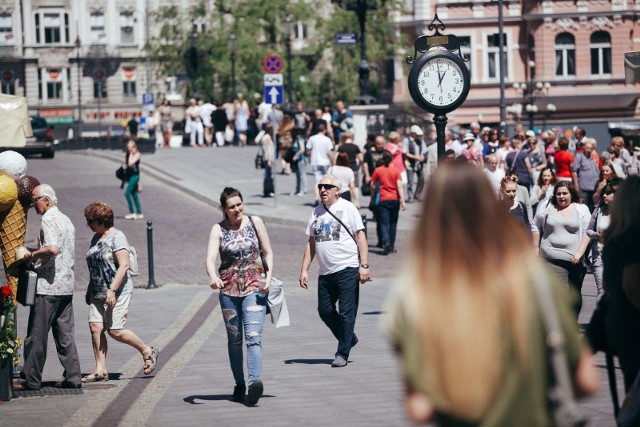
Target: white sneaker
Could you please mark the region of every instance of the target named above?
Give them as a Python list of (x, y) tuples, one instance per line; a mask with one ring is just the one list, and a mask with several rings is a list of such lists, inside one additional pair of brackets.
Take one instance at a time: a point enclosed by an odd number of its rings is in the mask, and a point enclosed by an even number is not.
[(296, 194), (298, 197), (304, 197), (306, 194), (307, 193), (301, 192), (300, 192)]
[(143, 219), (144, 217), (144, 215), (142, 214), (136, 214), (135, 217), (135, 219)]
[(136, 214), (132, 213), (126, 215), (125, 214), (124, 219), (130, 220), (132, 220), (136, 219)]

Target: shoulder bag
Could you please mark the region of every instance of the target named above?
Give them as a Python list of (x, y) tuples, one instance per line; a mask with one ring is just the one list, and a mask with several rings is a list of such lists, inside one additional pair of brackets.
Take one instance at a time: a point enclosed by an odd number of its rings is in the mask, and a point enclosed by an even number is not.
[[(284, 326), (290, 326), (290, 319), (284, 293), (283, 282), (275, 277), (271, 277), (270, 287), (267, 298), (268, 310), (270, 314), (272, 323), (278, 328)], [(251, 216), (248, 216), (250, 222), (255, 232), (258, 243), (259, 253), (265, 274), (269, 271), (269, 267), (264, 257), (264, 253), (255, 224)]]
[(571, 375), (569, 370), (565, 348), (565, 337), (561, 328), (553, 296), (550, 290), (550, 284), (544, 273), (538, 273), (535, 282), (535, 288), (542, 316), (545, 336), (545, 342), (547, 346), (553, 375), (553, 381), (550, 385), (547, 394), (550, 405), (551, 416), (557, 426), (589, 426), (588, 420), (582, 416), (574, 396)]

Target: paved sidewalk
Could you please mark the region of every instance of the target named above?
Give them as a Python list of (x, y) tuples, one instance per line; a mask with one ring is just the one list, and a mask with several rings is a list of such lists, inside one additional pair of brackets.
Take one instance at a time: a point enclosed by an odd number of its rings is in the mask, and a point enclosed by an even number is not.
[[(399, 255), (386, 257), (372, 254), (375, 281), (363, 287), (356, 330), (360, 339), (347, 368), (335, 369), (328, 367), (335, 351), (335, 341), (316, 313), (316, 288), (305, 291), (295, 284), (301, 255), (300, 235), (311, 210), (312, 195), (307, 199), (283, 195), (279, 187), (277, 199), (261, 198), (261, 172), (252, 168), (256, 147), (164, 150), (142, 157), (143, 207), (157, 227), (156, 279), (162, 286), (156, 290), (135, 290), (127, 325), (143, 339), (161, 350), (159, 366), (152, 377), (141, 374), (142, 359), (133, 349), (110, 340), (108, 361), (112, 380), (105, 384), (89, 385), (78, 395), (19, 398), (0, 404), (0, 425), (51, 426), (74, 425), (211, 425), (230, 426), (254, 424), (280, 426), (290, 425), (407, 426), (402, 404), (403, 389), (398, 364), (380, 328), (381, 309), (407, 247), (418, 205), (412, 204), (400, 217)], [(255, 409), (229, 401), (233, 386), (226, 349), (226, 335), (214, 292), (207, 287), (202, 264), (207, 231), (220, 215), (212, 212), (220, 192), (225, 185), (239, 186), (245, 195), (246, 211), (268, 218), (278, 254), (277, 275), (285, 280), (293, 326), (275, 330), (271, 324), (265, 325), (263, 378), (266, 394)], [(53, 161), (29, 160), (29, 172), (53, 184), (62, 199), (61, 209), (70, 216), (78, 228), (83, 221), (80, 209), (99, 196), (121, 211), (124, 206), (121, 191), (115, 187), (113, 171), (124, 155), (90, 150), (77, 153), (58, 153)], [(76, 264), (78, 291), (74, 297), (76, 337), (83, 373), (91, 372), (94, 364), (87, 322), (87, 307), (84, 303), (82, 258), (85, 248), (78, 246)], [(600, 354), (596, 358), (602, 382), (600, 393), (580, 405), (597, 426), (614, 426), (603, 358)], [(586, 323), (595, 305), (595, 287), (591, 275), (586, 278), (580, 323)], [(57, 380), (63, 375), (51, 339), (44, 375), (45, 382)], [(138, 242), (144, 242), (145, 223), (119, 221), (117, 225)], [(24, 337), (28, 310), (19, 309), (19, 335)], [(38, 218), (30, 214), (28, 235), (37, 232)], [(278, 186), (289, 188), (293, 178), (278, 176)], [(76, 234), (82, 245), (86, 245), (89, 235), (83, 229)], [(88, 167), (84, 183), (76, 177)], [(375, 235), (374, 224), (369, 224), (370, 235)], [(61, 178), (63, 168), (70, 178)], [(77, 196), (88, 185), (91, 190)], [(193, 202), (193, 196), (205, 203)]]
[[(219, 196), (226, 185), (240, 189), (245, 199), (245, 211), (267, 217), (272, 223), (306, 225), (314, 201), (313, 188), (315, 184), (310, 166), (307, 167), (307, 177), (310, 193), (303, 197), (292, 196), (291, 192), (295, 189), (295, 175), (274, 174), (276, 191), (276, 198), (262, 198), (262, 181), (264, 170), (255, 168), (254, 159), (259, 147), (249, 146), (242, 148), (233, 146), (218, 148), (200, 148), (158, 149), (154, 155), (143, 155), (141, 163), (141, 182), (145, 181), (145, 175), (151, 176), (179, 189), (183, 192), (215, 206), (219, 206)], [(415, 220), (419, 212), (420, 202), (407, 204), (408, 210), (399, 214), (398, 230), (402, 233), (406, 233), (413, 229)], [(119, 162), (123, 162), (124, 154), (110, 151), (87, 150), (87, 155), (96, 155)], [(371, 219), (371, 212), (368, 208), (370, 198), (366, 196), (361, 199), (361, 212)], [(373, 222), (371, 230), (375, 233)]]

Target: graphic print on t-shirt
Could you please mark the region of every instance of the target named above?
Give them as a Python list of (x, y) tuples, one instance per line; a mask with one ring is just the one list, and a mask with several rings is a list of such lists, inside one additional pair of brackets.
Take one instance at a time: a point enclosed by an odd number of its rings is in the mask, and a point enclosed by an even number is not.
[[(341, 224), (334, 218), (329, 213), (320, 217), (316, 217), (314, 223), (313, 222), (314, 238), (316, 243), (328, 241), (339, 241), (340, 239)], [(342, 219), (343, 211), (337, 211), (333, 214), (338, 218)]]

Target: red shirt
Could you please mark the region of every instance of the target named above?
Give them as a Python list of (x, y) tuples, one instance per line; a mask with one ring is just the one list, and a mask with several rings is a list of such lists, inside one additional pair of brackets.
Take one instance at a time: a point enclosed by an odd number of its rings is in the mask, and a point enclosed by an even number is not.
[(371, 178), (371, 182), (375, 184), (379, 182), (380, 201), (399, 200), (398, 183), (402, 178), (399, 170), (392, 164), (387, 167), (383, 166), (376, 168)]
[(561, 150), (554, 155), (554, 161), (556, 172), (557, 178), (572, 178), (571, 170), (571, 166), (574, 159), (573, 155), (566, 150)]

